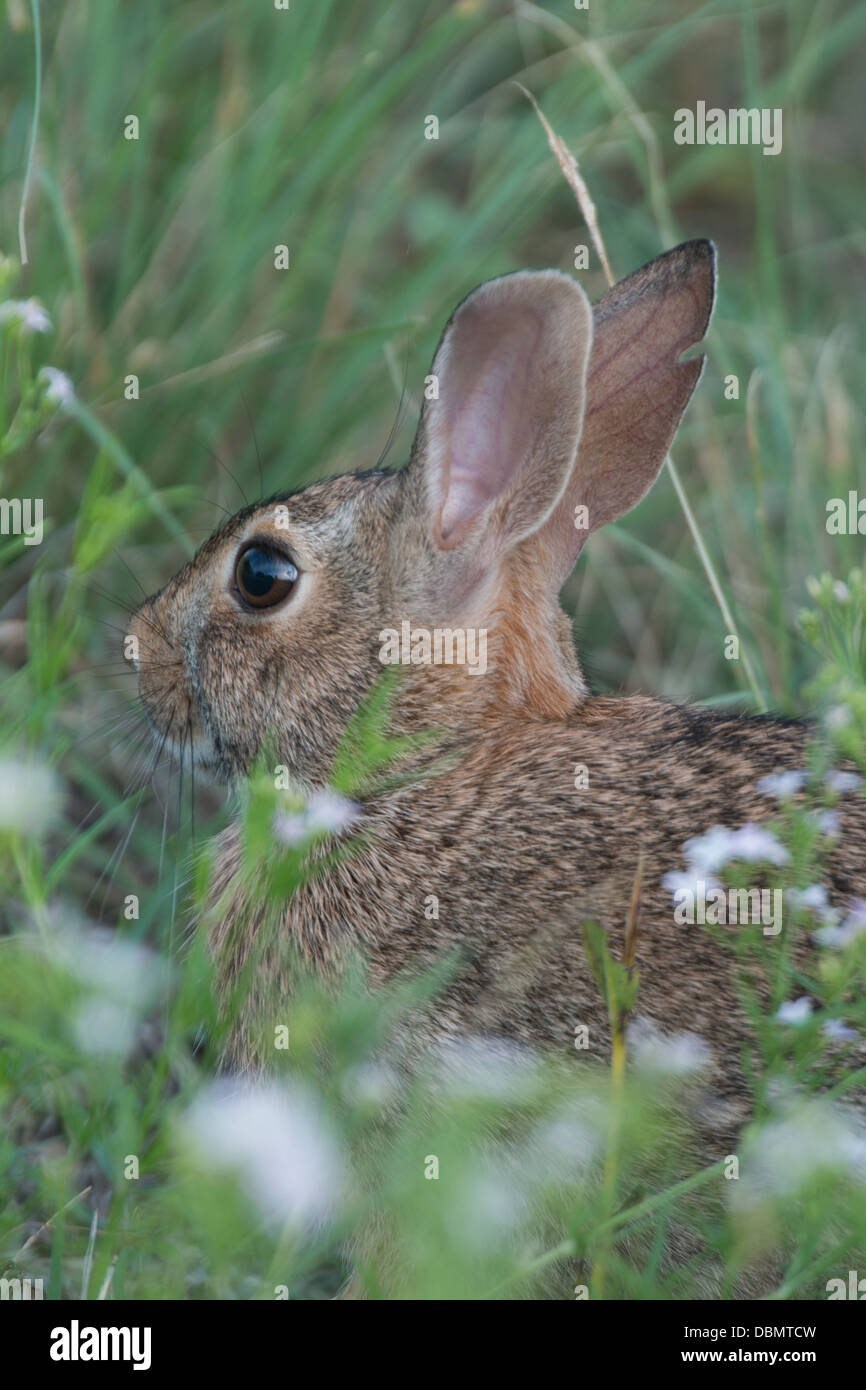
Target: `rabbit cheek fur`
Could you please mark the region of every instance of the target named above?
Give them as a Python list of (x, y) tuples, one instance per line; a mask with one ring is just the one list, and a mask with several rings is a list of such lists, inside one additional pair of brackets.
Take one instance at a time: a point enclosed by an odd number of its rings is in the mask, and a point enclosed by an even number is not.
[[(740, 1055), (748, 1033), (729, 974), (729, 959), (699, 927), (677, 926), (662, 874), (682, 866), (682, 843), (718, 822), (734, 826), (772, 814), (773, 802), (756, 791), (757, 779), (779, 767), (802, 768), (808, 730), (797, 722), (686, 710), (652, 698), (594, 698), (587, 690), (557, 595), (589, 532), (630, 510), (653, 484), (701, 371), (702, 359), (679, 360), (707, 331), (714, 292), (714, 253), (706, 241), (677, 248), (615, 286), (592, 311), (577, 284), (556, 272), (523, 273), (483, 285), (457, 308), (432, 364), (440, 396), (426, 403), (410, 463), (404, 471), (339, 477), (239, 513), (138, 616), (141, 691), (157, 733), (226, 780), (242, 777), (268, 732), (299, 787), (324, 786), (346, 723), (381, 671), (382, 629), (478, 627), (487, 632), (487, 671), (473, 675), (465, 666), (407, 665), (396, 697), (394, 726), (404, 732), (437, 730), (447, 766), (414, 782), (364, 805), (364, 846), (293, 896), (284, 909), (284, 930), (316, 971), (336, 976), (348, 951), (363, 951), (374, 987), (459, 950), (462, 971), (405, 1040), (410, 1053), (445, 1035), (487, 1033), (572, 1051), (576, 1025), (588, 1024), (597, 1059), (610, 1043), (606, 1010), (583, 953), (580, 924), (589, 917), (602, 923), (619, 958), (635, 872), (643, 855), (638, 958), (642, 978), (637, 1009), (665, 1030), (697, 1032), (713, 1051), (711, 1082), (700, 1103), (718, 1142), (735, 1133), (746, 1114)], [(243, 882), (239, 828), (232, 825), (218, 840), (211, 939), (225, 989), (237, 978), (262, 922)], [(253, 538), (288, 546), (302, 576), (290, 601), (263, 614), (242, 611), (231, 591), (238, 549)], [(864, 892), (865, 802), (852, 796), (828, 866), (838, 896)], [(248, 986), (248, 1016), (273, 992), (267, 956)], [(240, 1067), (257, 1064), (243, 1018), (228, 1060)], [(288, 506), (288, 530), (276, 527), (275, 503)], [(587, 788), (574, 789), (577, 763), (587, 768)], [(435, 921), (423, 909), (430, 893), (439, 899)]]

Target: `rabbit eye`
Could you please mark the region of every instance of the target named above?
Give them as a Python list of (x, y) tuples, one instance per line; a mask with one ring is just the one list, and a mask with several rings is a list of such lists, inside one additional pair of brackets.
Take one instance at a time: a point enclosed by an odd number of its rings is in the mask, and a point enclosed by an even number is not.
[(258, 544), (252, 544), (241, 552), (237, 559), (234, 578), (236, 590), (245, 604), (260, 609), (276, 606), (288, 597), (297, 583), (299, 572), (294, 563), (285, 554)]

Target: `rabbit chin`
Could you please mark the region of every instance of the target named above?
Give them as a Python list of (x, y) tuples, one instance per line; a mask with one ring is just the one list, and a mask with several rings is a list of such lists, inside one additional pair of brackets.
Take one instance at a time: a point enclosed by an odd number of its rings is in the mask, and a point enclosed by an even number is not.
[(207, 781), (230, 787), (234, 786), (248, 775), (258, 752), (257, 748), (236, 746), (203, 730), (197, 730), (184, 740), (172, 739), (166, 746), (174, 760), (188, 767), (191, 761)]
[(201, 730), (186, 729), (180, 739), (158, 726), (145, 702), (145, 712), (155, 746), (168, 755), (177, 764), (187, 768), (192, 764), (199, 771), (218, 781), (228, 780), (230, 763), (216, 746), (209, 734)]
[(259, 750), (251, 744), (234, 742), (223, 737), (218, 729), (212, 727), (208, 714), (192, 696), (187, 695), (185, 716), (177, 716), (177, 704), (173, 702), (167, 714), (163, 708), (157, 717), (149, 696), (139, 690), (141, 701), (154, 744), (177, 765), (187, 769), (193, 766), (207, 780), (230, 786), (247, 775)]

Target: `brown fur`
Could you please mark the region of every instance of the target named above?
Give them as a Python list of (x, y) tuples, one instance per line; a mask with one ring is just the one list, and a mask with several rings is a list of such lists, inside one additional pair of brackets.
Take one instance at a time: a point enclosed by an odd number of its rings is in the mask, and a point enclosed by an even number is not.
[[(605, 1008), (584, 956), (580, 927), (586, 917), (601, 921), (618, 956), (637, 862), (645, 859), (638, 952), (641, 1012), (667, 1031), (690, 1030), (707, 1040), (715, 1058), (705, 1117), (722, 1147), (747, 1113), (740, 1053), (749, 1036), (724, 953), (700, 927), (676, 926), (662, 874), (682, 867), (683, 842), (713, 825), (763, 820), (776, 808), (755, 783), (776, 768), (803, 768), (808, 731), (801, 723), (679, 708), (652, 698), (598, 698), (588, 693), (557, 593), (585, 538), (571, 523), (575, 504), (588, 502), (591, 530), (627, 510), (651, 487), (700, 372), (700, 360), (680, 364), (678, 355), (707, 331), (715, 265), (708, 243), (690, 243), (636, 273), (595, 309), (595, 336), (578, 287), (553, 271), (494, 282), (455, 315), (433, 367), (442, 375), (442, 401), (425, 408), (412, 461), (404, 471), (339, 477), (247, 509), (211, 538), (188, 566), (140, 609), (141, 693), (157, 730), (224, 780), (243, 776), (268, 730), (300, 788), (324, 785), (347, 722), (381, 671), (378, 653), (384, 627), (478, 625), (488, 629), (488, 672), (475, 677), (460, 667), (406, 666), (394, 713), (396, 731), (439, 730), (437, 755), (454, 755), (445, 772), (424, 771), (431, 754), (415, 755), (420, 780), (372, 799), (364, 806), (365, 846), (285, 904), (284, 931), (317, 971), (334, 978), (350, 949), (364, 952), (374, 988), (458, 948), (464, 967), (412, 1037), (416, 1049), (442, 1034), (489, 1033), (573, 1052), (574, 1026), (590, 1025), (591, 1056), (603, 1058), (610, 1038)], [(261, 923), (240, 875), (239, 830), (233, 825), (218, 840), (213, 944), (225, 984), (237, 977)], [(264, 612), (243, 611), (231, 591), (231, 575), (241, 541), (269, 536), (288, 545), (304, 576), (290, 603)], [(842, 834), (830, 858), (830, 875), (836, 900), (864, 891), (865, 802), (846, 799)], [(523, 391), (517, 411), (508, 390), (514, 379), (544, 391), (539, 407)], [(472, 430), (491, 417), (503, 420), (495, 450)], [(271, 984), (267, 958), (247, 1000), (250, 1013)], [(276, 502), (289, 507), (289, 533), (274, 527)], [(235, 1062), (250, 1062), (249, 1040), (239, 1031)], [(574, 767), (587, 766), (589, 788), (574, 790)], [(439, 898), (438, 921), (423, 913), (428, 894)], [(768, 963), (780, 943), (766, 937)], [(465, 495), (454, 480), (469, 476)]]

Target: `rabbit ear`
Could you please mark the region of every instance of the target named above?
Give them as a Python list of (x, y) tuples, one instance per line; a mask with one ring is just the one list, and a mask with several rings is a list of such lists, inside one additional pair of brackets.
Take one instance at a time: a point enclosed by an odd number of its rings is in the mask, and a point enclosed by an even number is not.
[(592, 313), (585, 295), (577, 283), (558, 271), (521, 272), (485, 283), (469, 295), (456, 310), (441, 339), (431, 371), (439, 397), (426, 402), (409, 468), (416, 500), (419, 487), (426, 534), (436, 550), (470, 550), (476, 575), (495, 562), (498, 555), (542, 525), (560, 498), (571, 473), (581, 432), (585, 376), (592, 335)]
[(687, 242), (659, 257), (614, 286), (594, 307), (594, 336), (587, 381), (584, 424), (578, 457), (567, 487), (555, 511), (532, 543), (544, 548), (544, 566), (558, 589), (568, 576), (590, 532), (625, 514), (645, 496), (659, 473), (683, 413), (701, 375), (705, 359), (701, 356), (680, 363), (680, 354), (705, 336), (712, 312), (715, 290), (715, 247), (706, 239)]

